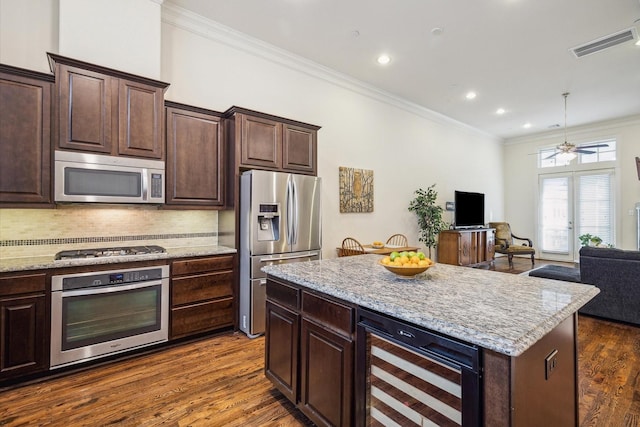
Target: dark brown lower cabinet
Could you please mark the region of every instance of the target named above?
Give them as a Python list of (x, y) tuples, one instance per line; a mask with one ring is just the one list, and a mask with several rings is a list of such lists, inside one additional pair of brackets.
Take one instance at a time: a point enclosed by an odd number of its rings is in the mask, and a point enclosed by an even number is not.
[(171, 280), (171, 299), (170, 328), (169, 339), (183, 338), (187, 336), (233, 326), (234, 320), (233, 285), (235, 278), (235, 255), (221, 255), (177, 260), (172, 263)]
[(266, 307), (266, 343), (265, 374), (290, 401), (296, 402), (298, 393), (298, 359), (299, 337), (299, 315), (292, 311), (271, 302), (267, 300)]
[(48, 369), (48, 362), (49, 334), (47, 330), (47, 307), (45, 293), (45, 274), (29, 274), (27, 275), (11, 275), (0, 277), (0, 381), (40, 372)]
[(265, 374), (283, 394), (301, 410), (311, 421), (320, 426), (353, 426), (353, 411), (354, 397), (353, 386), (354, 368), (355, 308), (320, 294), (302, 289), (288, 282), (269, 278), (267, 284), (266, 339)]
[(337, 426), (351, 426), (352, 389), (353, 377), (354, 344), (352, 340), (335, 333), (313, 322), (303, 318), (301, 330), (301, 354), (300, 363), (301, 373), (300, 408), (316, 425)]

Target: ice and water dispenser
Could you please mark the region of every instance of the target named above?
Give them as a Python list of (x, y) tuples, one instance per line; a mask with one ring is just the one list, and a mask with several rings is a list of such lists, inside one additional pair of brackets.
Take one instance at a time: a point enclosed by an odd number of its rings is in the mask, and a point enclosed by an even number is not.
[(279, 241), (280, 237), (280, 219), (281, 217), (279, 204), (275, 203), (269, 204), (259, 204), (259, 211), (257, 217), (258, 224), (257, 233), (257, 241)]

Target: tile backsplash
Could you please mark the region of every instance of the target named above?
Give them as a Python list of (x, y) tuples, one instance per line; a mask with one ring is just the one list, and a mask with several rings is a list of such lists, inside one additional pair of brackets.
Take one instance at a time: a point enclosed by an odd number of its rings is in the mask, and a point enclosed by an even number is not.
[(218, 212), (207, 210), (160, 210), (154, 207), (104, 206), (93, 206), (61, 205), (54, 209), (0, 209), (0, 258), (12, 258), (30, 256), (52, 256), (60, 250), (81, 249), (100, 247), (141, 245), (152, 244), (167, 247), (201, 246), (218, 244)]

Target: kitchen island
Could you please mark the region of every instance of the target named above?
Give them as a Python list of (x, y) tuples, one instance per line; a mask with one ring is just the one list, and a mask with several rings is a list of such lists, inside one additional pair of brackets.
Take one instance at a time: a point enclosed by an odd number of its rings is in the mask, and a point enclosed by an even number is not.
[[(363, 255), (314, 262), (265, 267), (268, 277), (266, 374), (305, 414), (318, 424), (336, 425), (365, 424), (366, 417), (378, 414), (379, 396), (372, 396), (372, 366), (378, 359), (372, 355), (372, 342), (380, 334), (387, 344), (414, 347), (412, 351), (458, 369), (460, 386), (459, 401), (442, 405), (452, 407), (454, 414), (446, 421), (466, 425), (577, 425), (577, 316), (576, 311), (600, 292), (593, 286), (555, 281), (440, 264), (411, 279), (400, 278), (377, 264), (381, 256)], [(390, 404), (381, 412), (410, 418), (421, 411), (396, 409)], [(322, 378), (331, 378), (330, 369), (339, 367), (342, 382), (325, 384)], [(412, 346), (410, 334), (432, 344)], [(290, 349), (291, 360), (287, 360), (282, 349)]]

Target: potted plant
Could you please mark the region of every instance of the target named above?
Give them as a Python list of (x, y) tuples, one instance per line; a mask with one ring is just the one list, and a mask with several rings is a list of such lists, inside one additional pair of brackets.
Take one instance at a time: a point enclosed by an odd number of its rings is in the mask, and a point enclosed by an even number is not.
[(600, 237), (586, 233), (584, 234), (583, 234), (578, 237), (580, 241), (582, 246), (598, 246), (602, 243), (602, 239)]
[(434, 188), (434, 183), (425, 190), (421, 189), (415, 190), (416, 197), (410, 202), (408, 210), (414, 212), (418, 219), (418, 225), (420, 229), (419, 236), (419, 241), (423, 242), (428, 249), (428, 255), (431, 259), (431, 249), (437, 246), (437, 238), (440, 231), (448, 228), (448, 224), (442, 219), (443, 207), (436, 205), (437, 193)]

